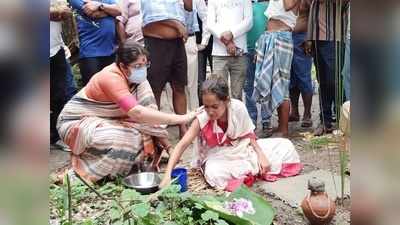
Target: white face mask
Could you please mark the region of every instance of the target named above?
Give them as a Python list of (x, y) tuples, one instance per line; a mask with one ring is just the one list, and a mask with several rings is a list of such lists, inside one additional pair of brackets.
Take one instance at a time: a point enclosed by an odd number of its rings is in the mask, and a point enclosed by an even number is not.
[(128, 79), (130, 83), (134, 83), (139, 84), (145, 81), (146, 81), (147, 77), (147, 68), (148, 67), (144, 66), (140, 68), (133, 68), (131, 69), (131, 73)]

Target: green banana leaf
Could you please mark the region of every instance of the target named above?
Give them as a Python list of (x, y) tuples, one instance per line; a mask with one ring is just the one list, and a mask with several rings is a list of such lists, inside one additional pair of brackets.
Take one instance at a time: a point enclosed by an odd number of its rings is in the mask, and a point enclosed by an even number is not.
[[(270, 225), (272, 222), (275, 215), (275, 211), (271, 205), (261, 196), (253, 192), (245, 186), (243, 185), (240, 187), (223, 200), (214, 200), (210, 199), (208, 200), (202, 199), (205, 207), (218, 213), (220, 217), (236, 225)], [(232, 201), (239, 198), (243, 198), (252, 202), (253, 207), (255, 210), (255, 214), (248, 214), (244, 213), (242, 217), (233, 214), (224, 208), (224, 201)]]

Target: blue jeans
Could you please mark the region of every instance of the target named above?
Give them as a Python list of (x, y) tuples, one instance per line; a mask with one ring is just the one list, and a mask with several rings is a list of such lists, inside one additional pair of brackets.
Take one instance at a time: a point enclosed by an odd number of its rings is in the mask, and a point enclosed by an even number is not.
[[(247, 63), (247, 67), (246, 78), (244, 86), (245, 98), (245, 104), (251, 118), (255, 126), (257, 124), (257, 120), (258, 114), (257, 106), (255, 101), (252, 97), (254, 89), (255, 70), (255, 66), (256, 66), (254, 62), (255, 50), (249, 50), (248, 54), (246, 55)], [(267, 122), (269, 121), (263, 107), (261, 107), (261, 111), (262, 123)]]
[(351, 86), (351, 60), (351, 47), (350, 40), (346, 40), (345, 45), (345, 54), (344, 65), (342, 70), (343, 82), (344, 86), (345, 96), (346, 101), (350, 100), (351, 94), (351, 90), (350, 92)]
[(290, 85), (290, 89), (294, 88), (298, 88), (302, 94), (313, 94), (313, 90), (311, 77), (312, 59), (311, 57), (306, 55), (302, 47), (301, 46), (305, 40), (306, 33), (293, 33), (292, 35), (293, 39), (294, 51), (291, 70)]
[(336, 100), (336, 96), (335, 69), (335, 41), (317, 41), (315, 45), (315, 53), (314, 57), (316, 69), (317, 78), (320, 85), (320, 118), (325, 127), (330, 128), (332, 125), (334, 112), (334, 108)]

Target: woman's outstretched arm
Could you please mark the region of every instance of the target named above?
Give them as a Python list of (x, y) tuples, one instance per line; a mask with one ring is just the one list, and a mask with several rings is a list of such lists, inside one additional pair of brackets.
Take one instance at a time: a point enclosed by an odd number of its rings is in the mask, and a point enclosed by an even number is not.
[(170, 156), (164, 177), (161, 183), (160, 184), (160, 188), (164, 187), (170, 184), (171, 180), (171, 173), (175, 166), (177, 164), (183, 153), (198, 135), (200, 131), (200, 126), (199, 122), (196, 118), (192, 123), (190, 127), (183, 137), (178, 143), (175, 147)]

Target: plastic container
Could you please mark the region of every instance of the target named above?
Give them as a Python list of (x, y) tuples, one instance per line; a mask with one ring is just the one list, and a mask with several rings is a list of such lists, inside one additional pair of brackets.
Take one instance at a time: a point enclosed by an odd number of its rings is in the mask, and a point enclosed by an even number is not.
[(172, 170), (171, 177), (173, 179), (178, 178), (176, 182), (178, 184), (181, 186), (180, 192), (184, 192), (187, 191), (187, 169), (183, 168), (174, 168), (176, 169)]

